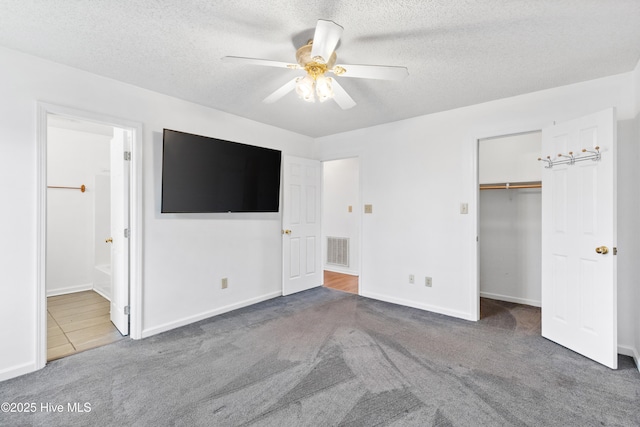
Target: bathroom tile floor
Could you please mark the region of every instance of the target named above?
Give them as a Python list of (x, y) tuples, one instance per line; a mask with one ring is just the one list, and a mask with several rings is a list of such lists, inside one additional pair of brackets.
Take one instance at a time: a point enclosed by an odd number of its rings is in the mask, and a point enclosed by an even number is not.
[(56, 296), (47, 298), (47, 360), (50, 361), (82, 351), (111, 343), (124, 338), (112, 324), (109, 317), (110, 305), (109, 301), (94, 291), (84, 291), (75, 293)]

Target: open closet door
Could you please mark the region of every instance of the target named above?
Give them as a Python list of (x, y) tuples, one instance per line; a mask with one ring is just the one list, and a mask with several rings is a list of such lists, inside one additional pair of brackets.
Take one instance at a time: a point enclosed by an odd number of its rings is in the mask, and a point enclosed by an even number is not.
[(320, 213), (321, 203), (321, 166), (319, 161), (289, 156), (283, 156), (283, 228), (282, 232), (283, 240), (283, 295), (288, 295), (322, 285), (321, 248), (321, 217)]
[(616, 183), (614, 166), (616, 159), (616, 121), (614, 108), (543, 129), (542, 142), (542, 156), (550, 156), (542, 175), (542, 335), (547, 338), (613, 369), (617, 369), (617, 307), (616, 274)]
[(114, 136), (111, 142), (110, 162), (111, 190), (111, 274), (112, 294), (110, 312), (110, 319), (122, 335), (129, 335), (129, 192), (130, 132), (114, 127)]

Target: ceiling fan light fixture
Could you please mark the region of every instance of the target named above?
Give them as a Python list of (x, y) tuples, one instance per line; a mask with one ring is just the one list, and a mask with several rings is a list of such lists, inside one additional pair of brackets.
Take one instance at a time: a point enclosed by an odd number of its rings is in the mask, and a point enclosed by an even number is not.
[(307, 74), (303, 77), (296, 78), (296, 84), (295, 88), (296, 92), (300, 98), (307, 102), (315, 102), (314, 89), (314, 78)]
[(320, 102), (323, 102), (334, 97), (334, 94), (332, 86), (332, 79), (323, 75), (316, 77), (315, 87), (316, 85), (316, 93)]
[(298, 96), (307, 102), (315, 102), (316, 97), (322, 102), (331, 98), (335, 99), (338, 106), (344, 110), (354, 107), (356, 103), (340, 84), (338, 79), (329, 78), (325, 74), (330, 72), (339, 77), (360, 78), (384, 80), (401, 80), (408, 75), (407, 67), (371, 65), (336, 65), (337, 57), (335, 50), (338, 45), (344, 28), (338, 24), (332, 21), (320, 19), (317, 23), (313, 38), (296, 50), (296, 64), (255, 58), (228, 56), (221, 59), (226, 62), (242, 63), (306, 71), (306, 75), (291, 79), (281, 87), (265, 98), (262, 102), (270, 104), (278, 100), (295, 89)]

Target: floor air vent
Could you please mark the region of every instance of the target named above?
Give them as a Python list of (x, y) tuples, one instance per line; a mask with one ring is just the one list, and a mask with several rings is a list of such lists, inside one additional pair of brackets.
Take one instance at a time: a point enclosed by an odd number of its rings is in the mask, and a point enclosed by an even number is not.
[(349, 267), (349, 238), (341, 237), (327, 237), (327, 264), (337, 265), (347, 267)]

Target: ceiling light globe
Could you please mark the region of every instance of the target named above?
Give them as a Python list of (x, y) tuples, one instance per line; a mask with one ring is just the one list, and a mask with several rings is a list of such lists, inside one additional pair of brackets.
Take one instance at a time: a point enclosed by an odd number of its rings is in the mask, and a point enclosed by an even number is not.
[(308, 102), (315, 102), (314, 89), (314, 81), (312, 77), (307, 75), (296, 80), (296, 89), (295, 87), (296, 92), (300, 98)]
[(326, 100), (334, 97), (334, 93), (332, 87), (332, 79), (321, 74), (316, 80), (316, 92), (319, 100), (322, 102), (326, 101)]

